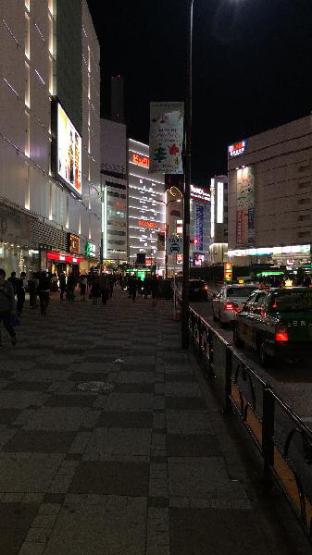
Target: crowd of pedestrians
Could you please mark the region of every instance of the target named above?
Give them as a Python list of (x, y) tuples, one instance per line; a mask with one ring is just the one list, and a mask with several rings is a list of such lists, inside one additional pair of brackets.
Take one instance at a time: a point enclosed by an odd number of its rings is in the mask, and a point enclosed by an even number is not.
[(155, 276), (147, 276), (142, 280), (134, 274), (124, 276), (106, 273), (92, 272), (79, 275), (73, 272), (68, 275), (64, 272), (52, 274), (46, 271), (34, 272), (29, 275), (28, 280), (25, 272), (21, 272), (19, 278), (14, 271), (7, 279), (5, 271), (0, 268), (0, 347), (2, 346), (1, 339), (1, 326), (5, 328), (11, 339), (12, 344), (16, 345), (16, 328), (22, 318), (27, 292), (29, 296), (29, 305), (32, 310), (40, 308), (40, 313), (43, 317), (47, 316), (51, 293), (59, 294), (60, 303), (73, 303), (77, 297), (84, 303), (88, 297), (94, 305), (100, 303), (105, 305), (113, 295), (115, 283), (118, 279), (121, 289), (128, 292), (128, 297), (135, 303), (137, 296), (146, 298), (152, 297), (153, 307), (157, 304), (160, 293), (161, 278)]

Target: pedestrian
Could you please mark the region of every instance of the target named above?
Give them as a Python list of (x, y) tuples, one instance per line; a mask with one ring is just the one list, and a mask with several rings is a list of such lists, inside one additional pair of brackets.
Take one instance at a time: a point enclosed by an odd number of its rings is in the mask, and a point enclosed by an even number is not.
[(151, 286), (152, 298), (153, 299), (152, 304), (154, 306), (156, 306), (159, 298), (160, 288), (159, 280), (158, 279), (156, 275), (153, 275), (151, 282)]
[(37, 277), (37, 274), (33, 272), (30, 276), (28, 283), (29, 294), (30, 306), (33, 310), (37, 305), (37, 297), (39, 281)]
[(82, 302), (83, 301), (85, 301), (86, 290), (87, 286), (87, 275), (81, 275), (79, 279), (80, 293)]
[(9, 279), (8, 277), (8, 282), (10, 282), (13, 288), (14, 294), (15, 295), (17, 294), (17, 290), (18, 278), (16, 276), (16, 272), (14, 271), (12, 271), (10, 277)]
[(57, 292), (58, 290), (58, 278), (56, 273), (54, 273), (52, 274), (51, 283), (51, 292)]
[(138, 284), (137, 279), (135, 275), (131, 275), (133, 276), (130, 276), (128, 284), (129, 292), (129, 297), (132, 298), (132, 301), (135, 302), (137, 293), (137, 288)]
[(112, 298), (115, 284), (115, 278), (114, 274), (110, 274), (109, 279), (109, 294), (110, 298)]
[(106, 304), (109, 297), (109, 277), (106, 273), (102, 273), (100, 276), (99, 281), (99, 285), (101, 293), (102, 303), (102, 304)]
[[(10, 336), (12, 345), (16, 345), (16, 333), (14, 328), (12, 324), (12, 316), (14, 316), (15, 308), (15, 299), (14, 290), (11, 282), (5, 280), (6, 274), (3, 269), (0, 269), (0, 326), (2, 321), (4, 326), (4, 327)], [(0, 329), (0, 348), (2, 347), (1, 328)]]
[(59, 279), (60, 289), (60, 301), (62, 302), (64, 299), (64, 294), (66, 291), (66, 276), (65, 272), (61, 272)]
[(26, 273), (22, 272), (20, 275), (20, 279), (16, 278), (16, 285), (17, 305), (17, 315), (20, 316), (22, 315), (24, 305), (25, 301), (26, 278)]
[(90, 293), (90, 297), (93, 301), (93, 304), (97, 304), (99, 298), (101, 294), (99, 282), (99, 276), (95, 275), (92, 277)]
[(38, 295), (39, 293), (41, 315), (46, 317), (47, 313), (47, 309), (49, 304), (50, 298), (50, 279), (47, 273), (43, 271), (39, 273)]
[(143, 283), (144, 289), (144, 296), (146, 300), (149, 295), (150, 295), (151, 291), (151, 282), (150, 278), (146, 275)]
[(75, 298), (75, 290), (77, 283), (76, 277), (75, 277), (73, 273), (72, 273), (68, 276), (67, 285), (67, 299), (69, 302), (73, 302)]

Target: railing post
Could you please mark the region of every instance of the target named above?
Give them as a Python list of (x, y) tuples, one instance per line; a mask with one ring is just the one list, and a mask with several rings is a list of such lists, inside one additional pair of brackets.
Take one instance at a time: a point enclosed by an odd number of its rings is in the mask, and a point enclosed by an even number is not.
[(231, 395), (232, 391), (232, 352), (229, 346), (227, 346), (226, 349), (226, 353), (225, 376), (225, 399), (224, 414), (227, 414), (232, 413)]
[(264, 474), (264, 482), (266, 486), (270, 488), (273, 482), (272, 469), (274, 465), (274, 427), (275, 407), (274, 398), (269, 387), (265, 386), (263, 390), (263, 408), (262, 431), (262, 453), (264, 461), (264, 466), (263, 470)]
[(211, 329), (209, 327), (207, 336), (208, 346), (208, 371), (207, 373), (210, 378), (213, 377), (213, 333)]

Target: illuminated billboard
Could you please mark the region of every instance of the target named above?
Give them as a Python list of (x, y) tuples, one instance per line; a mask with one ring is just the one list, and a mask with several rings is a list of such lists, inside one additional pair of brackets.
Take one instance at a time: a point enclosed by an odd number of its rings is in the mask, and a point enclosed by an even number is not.
[(57, 107), (57, 175), (68, 185), (72, 188), (74, 192), (80, 195), (82, 194), (81, 185), (81, 159), (82, 151), (81, 142), (81, 137), (75, 128), (60, 104), (58, 102)]

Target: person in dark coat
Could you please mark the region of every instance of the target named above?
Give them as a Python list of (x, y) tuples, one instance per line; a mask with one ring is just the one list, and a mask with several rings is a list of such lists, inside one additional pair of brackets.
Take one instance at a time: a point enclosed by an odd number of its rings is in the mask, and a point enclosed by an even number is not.
[[(15, 310), (15, 297), (13, 287), (11, 282), (5, 280), (6, 274), (4, 270), (0, 268), (0, 326), (3, 322), (4, 327), (10, 336), (12, 345), (16, 345), (16, 335), (14, 327), (12, 325), (12, 316)], [(0, 348), (2, 347), (1, 330), (0, 328)]]
[(129, 293), (129, 297), (133, 299), (132, 300), (134, 303), (136, 299), (138, 285), (138, 281), (135, 275), (131, 276), (130, 276), (128, 284)]
[(62, 272), (60, 275), (59, 279), (60, 287), (60, 301), (63, 301), (64, 299), (64, 294), (66, 291), (66, 276), (65, 272)]
[(160, 286), (159, 281), (156, 275), (153, 275), (151, 282), (151, 288), (153, 303), (152, 301), (153, 306), (156, 306), (159, 298), (160, 290)]
[(49, 276), (46, 272), (42, 271), (39, 275), (39, 280), (38, 291), (40, 302), (40, 309), (42, 317), (47, 315), (47, 309), (49, 304), (50, 298), (50, 283), (51, 281)]

